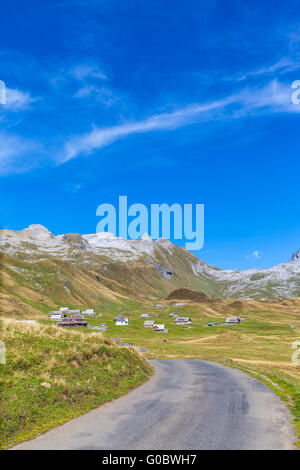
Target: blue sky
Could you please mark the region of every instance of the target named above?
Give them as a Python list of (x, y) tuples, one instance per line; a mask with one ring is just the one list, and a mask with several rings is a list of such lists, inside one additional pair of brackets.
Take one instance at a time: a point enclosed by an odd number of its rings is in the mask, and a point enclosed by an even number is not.
[(292, 82), (300, 79), (300, 1), (233, 1), (165, 0), (31, 1), (4, 2), (1, 7), (0, 30), (0, 79), (6, 82), (8, 104), (0, 106), (0, 127), (1, 227), (19, 230), (33, 223), (43, 224), (55, 234), (71, 232), (94, 233), (97, 225), (96, 208), (101, 203), (117, 203), (119, 195), (127, 195), (129, 203), (194, 203), (205, 203), (205, 246), (196, 255), (211, 264), (224, 268), (268, 267), (284, 261), (300, 247), (299, 145), (300, 105), (291, 104)]

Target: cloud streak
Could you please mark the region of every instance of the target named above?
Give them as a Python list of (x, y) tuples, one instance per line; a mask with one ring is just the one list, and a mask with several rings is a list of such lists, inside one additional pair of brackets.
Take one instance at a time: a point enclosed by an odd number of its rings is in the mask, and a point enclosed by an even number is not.
[(81, 64), (74, 67), (70, 70), (70, 74), (76, 79), (80, 81), (89, 78), (94, 78), (102, 80), (106, 80), (107, 78), (105, 74), (100, 70), (98, 66), (89, 64)]
[(257, 251), (253, 251), (252, 253), (245, 256), (247, 258), (251, 258), (260, 259), (262, 254), (261, 252)]
[(29, 92), (24, 92), (20, 90), (16, 89), (6, 88), (6, 103), (3, 108), (4, 111), (8, 110), (11, 111), (15, 111), (13, 112), (29, 109), (31, 104), (32, 103), (40, 99), (38, 98), (33, 98), (30, 94)]
[(203, 121), (206, 114), (212, 111), (225, 106), (232, 102), (232, 98), (230, 97), (223, 100), (216, 101), (202, 105), (198, 104), (192, 105), (178, 110), (171, 113), (164, 113), (152, 116), (144, 120), (132, 122), (100, 129), (96, 127), (90, 132), (83, 135), (72, 137), (66, 144), (64, 154), (62, 161), (67, 161), (76, 157), (81, 153), (88, 154), (92, 153), (96, 149), (101, 148), (111, 144), (117, 140), (133, 134), (145, 133), (162, 130), (171, 130), (194, 122), (199, 119), (201, 115)]
[(94, 151), (110, 145), (116, 141), (131, 135), (138, 134), (161, 131), (170, 131), (191, 124), (214, 120), (226, 120), (255, 114), (284, 112), (295, 113), (300, 111), (300, 106), (298, 107), (291, 103), (291, 91), (290, 86), (282, 84), (275, 79), (263, 88), (245, 89), (240, 92), (228, 96), (224, 98), (200, 104), (199, 103), (187, 106), (169, 113), (161, 113), (139, 121), (129, 122), (105, 128), (99, 128), (94, 126), (92, 130), (84, 134), (71, 137), (65, 145), (63, 153), (60, 158), (59, 163), (63, 163), (79, 156), (83, 154), (88, 155), (93, 153)]
[(298, 60), (292, 59), (288, 57), (284, 57), (276, 62), (270, 65), (262, 67), (243, 73), (241, 73), (232, 77), (228, 77), (225, 79), (232, 81), (244, 81), (250, 78), (255, 78), (264, 77), (270, 76), (275, 74), (277, 75), (281, 75), (295, 71), (300, 69), (300, 64)]
[(35, 142), (17, 135), (8, 133), (3, 130), (0, 134), (0, 175), (7, 175), (13, 173), (21, 173), (35, 167), (37, 162), (34, 156), (41, 149), (40, 145)]
[[(30, 140), (5, 132), (0, 132), (0, 174), (17, 173), (27, 171), (38, 165), (46, 158), (49, 163), (59, 165), (83, 155), (89, 155), (100, 149), (108, 146), (119, 140), (134, 135), (156, 132), (169, 132), (188, 125), (214, 121), (219, 122), (251, 116), (257, 116), (275, 113), (300, 113), (300, 106), (293, 105), (291, 101), (292, 91), (290, 84), (283, 84), (274, 79), (267, 86), (260, 88), (246, 88), (238, 92), (217, 100), (200, 103), (196, 103), (177, 109), (172, 112), (155, 114), (147, 118), (136, 121), (131, 121), (107, 127), (100, 128), (95, 126), (88, 132), (70, 137), (59, 151), (52, 155), (46, 155), (41, 145)], [(26, 109), (35, 99), (28, 93), (9, 89), (7, 106), (13, 111)]]

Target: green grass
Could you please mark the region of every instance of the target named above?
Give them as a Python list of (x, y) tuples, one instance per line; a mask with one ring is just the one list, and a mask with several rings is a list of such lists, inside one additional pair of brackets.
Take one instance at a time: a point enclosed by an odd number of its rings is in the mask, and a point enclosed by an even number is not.
[(145, 381), (152, 373), (151, 367), (138, 352), (132, 349), (122, 348), (97, 334), (86, 334), (74, 329), (66, 331), (55, 326), (38, 324), (31, 326), (13, 322), (1, 321), (1, 340), (5, 341), (7, 364), (0, 364), (1, 375), (0, 380), (0, 448), (7, 448), (19, 442), (35, 437), (36, 435), (118, 397)]

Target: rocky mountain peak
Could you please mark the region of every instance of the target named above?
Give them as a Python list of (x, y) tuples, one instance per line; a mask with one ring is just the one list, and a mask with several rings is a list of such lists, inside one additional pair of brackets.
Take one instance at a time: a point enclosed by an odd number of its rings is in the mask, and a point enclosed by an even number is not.
[(147, 234), (149, 233), (144, 233), (144, 234), (141, 238), (142, 240), (152, 242), (152, 238)]
[(290, 260), (292, 262), (300, 262), (300, 250), (299, 250), (293, 254)]
[(40, 224), (32, 224), (27, 228), (22, 230), (40, 231), (50, 232), (49, 231), (45, 226), (44, 226)]
[(33, 237), (34, 238), (53, 238), (54, 236), (47, 228), (42, 225), (38, 224), (32, 224), (27, 228), (23, 229), (22, 232), (27, 234)]

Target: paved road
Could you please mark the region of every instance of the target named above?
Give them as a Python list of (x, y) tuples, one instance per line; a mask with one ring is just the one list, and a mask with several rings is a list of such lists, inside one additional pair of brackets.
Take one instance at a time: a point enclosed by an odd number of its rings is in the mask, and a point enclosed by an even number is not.
[(281, 403), (278, 397), (263, 384), (237, 370), (213, 363), (189, 360), (161, 360), (152, 362), (157, 372), (152, 379), (129, 394), (88, 413), (44, 434), (33, 440), (15, 447), (17, 449), (103, 449), (107, 450), (120, 449), (144, 449), (148, 450), (195, 449), (292, 449), (295, 438), (290, 416), (287, 410)]

